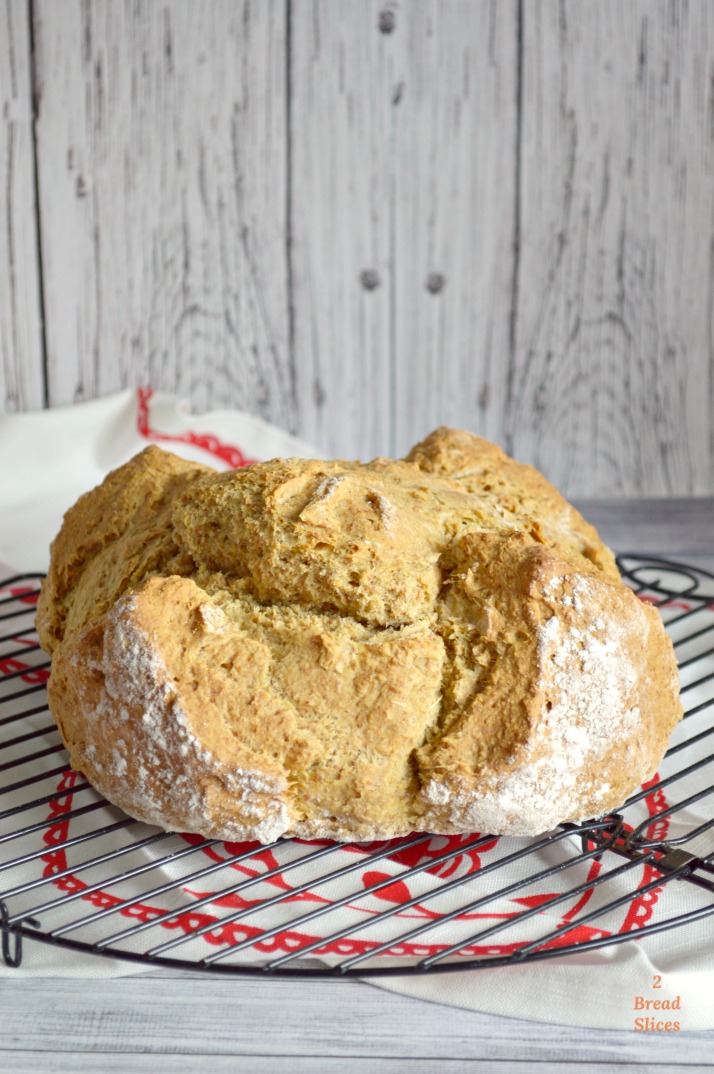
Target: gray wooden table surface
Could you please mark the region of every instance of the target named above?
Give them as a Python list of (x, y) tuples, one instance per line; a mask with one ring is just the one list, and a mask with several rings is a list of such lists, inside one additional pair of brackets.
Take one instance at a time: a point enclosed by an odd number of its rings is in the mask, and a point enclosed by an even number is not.
[[(17, 1072), (150, 1071), (272, 1074), (287, 1071), (405, 1074), (475, 1070), (503, 1074), (530, 1069), (608, 1071), (686, 1070), (691, 1073), (714, 1068), (714, 1031), (665, 1034), (566, 1027), (522, 1020), (479, 1013), (408, 998), (353, 980), (295, 981), (271, 979), (218, 979), (207, 975), (165, 971), (104, 980), (0, 979), (0, 1069), (6, 1074)], [(581, 505), (616, 550), (659, 553), (714, 570), (714, 499), (593, 503)]]

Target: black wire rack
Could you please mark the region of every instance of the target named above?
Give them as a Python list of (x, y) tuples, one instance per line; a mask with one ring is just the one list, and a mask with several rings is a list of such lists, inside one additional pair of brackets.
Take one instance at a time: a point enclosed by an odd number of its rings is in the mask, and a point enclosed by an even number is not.
[(253, 843), (236, 845), (163, 831), (133, 820), (105, 801), (79, 773), (73, 772), (47, 706), (45, 685), (51, 668), (34, 631), (34, 611), (42, 575), (22, 574), (0, 583), (0, 922), (3, 961), (13, 968), (21, 964), (23, 938), (138, 963), (232, 974), (365, 976), (515, 965), (611, 945), (687, 925), (714, 912), (714, 752), (714, 575), (693, 567), (641, 556), (622, 556), (618, 562), (624, 578), (640, 597), (658, 606), (678, 655), (686, 717), (675, 731), (659, 772), (616, 812), (580, 825), (566, 824), (536, 839), (499, 838), (483, 834), (441, 838), (417, 832), (405, 839), (365, 845), (283, 839), (267, 847)]

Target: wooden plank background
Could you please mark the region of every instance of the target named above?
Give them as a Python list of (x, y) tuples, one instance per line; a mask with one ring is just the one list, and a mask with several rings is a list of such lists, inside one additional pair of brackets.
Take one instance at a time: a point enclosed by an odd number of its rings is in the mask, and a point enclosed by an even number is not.
[(33, 150), (32, 123), (31, 39), (27, 4), (16, 0), (3, 0), (0, 16), (0, 100), (2, 107), (0, 122), (0, 198), (2, 205), (0, 216), (0, 396), (5, 410), (12, 411), (42, 407), (44, 399), (38, 234), (35, 195), (35, 162)]
[(283, 426), (330, 454), (351, 457), (399, 454), (440, 422), (470, 428), (542, 468), (566, 493), (578, 497), (714, 493), (714, 7), (709, 0), (561, 0), (263, 0), (0, 0), (0, 179), (0, 400), (8, 410), (63, 404), (141, 383), (178, 392), (198, 408), (236, 405)]

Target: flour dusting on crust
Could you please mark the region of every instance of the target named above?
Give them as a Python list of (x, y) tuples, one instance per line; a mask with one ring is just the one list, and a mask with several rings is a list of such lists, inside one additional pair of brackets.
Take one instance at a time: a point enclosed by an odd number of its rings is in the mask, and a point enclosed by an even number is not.
[[(199, 740), (191, 730), (183, 708), (155, 646), (135, 622), (136, 600), (132, 595), (121, 599), (106, 619), (102, 665), (105, 693), (88, 718), (92, 721), (112, 721), (113, 712), (119, 711), (121, 722), (130, 718), (127, 708), (140, 712), (140, 727), (134, 728), (134, 754), (137, 736), (142, 738), (141, 763), (135, 766), (123, 738), (118, 738), (113, 753), (113, 775), (121, 778), (120, 805), (149, 823), (165, 824), (166, 802), (156, 788), (167, 781), (172, 785), (171, 807), (176, 829), (201, 832), (211, 820), (206, 787), (215, 779), (230, 792), (241, 820), (225, 823), (220, 837), (227, 839), (253, 839), (269, 843), (283, 836), (289, 827), (289, 814), (284, 798), (285, 780), (222, 763)], [(222, 629), (226, 616), (217, 606), (202, 607), (205, 628), (213, 631)], [(99, 772), (101, 767), (88, 747), (85, 752)]]
[[(538, 672), (536, 687), (544, 697), (541, 714), (521, 752), (512, 758), (513, 770), (483, 780), (476, 789), (452, 782), (448, 786), (433, 778), (422, 791), (429, 805), (449, 808), (449, 821), (456, 830), (496, 831), (505, 834), (535, 834), (557, 825), (572, 812), (577, 791), (589, 804), (587, 815), (597, 815), (598, 806), (605, 801), (611, 785), (606, 781), (595, 785), (591, 774), (594, 762), (606, 755), (613, 738), (636, 740), (641, 711), (632, 701), (640, 670), (627, 654), (623, 627), (613, 618), (606, 623), (600, 614), (580, 628), (569, 623), (573, 614), (562, 617), (554, 613), (536, 629)], [(584, 581), (577, 578), (571, 593), (564, 593), (556, 602), (567, 612), (580, 610), (593, 595)], [(544, 592), (552, 601), (558, 583), (556, 579), (544, 587)], [(644, 643), (648, 626), (643, 616)], [(585, 820), (585, 815), (568, 819)]]

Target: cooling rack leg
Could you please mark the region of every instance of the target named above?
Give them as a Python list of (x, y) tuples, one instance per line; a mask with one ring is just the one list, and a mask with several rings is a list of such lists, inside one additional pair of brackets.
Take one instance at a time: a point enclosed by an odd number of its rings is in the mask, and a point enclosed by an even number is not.
[(603, 820), (610, 823), (598, 833), (595, 838), (592, 833), (584, 833), (581, 837), (580, 841), (583, 853), (588, 853), (595, 848), (597, 839), (602, 845), (602, 851), (594, 857), (595, 861), (600, 862), (606, 850), (618, 837), (624, 826), (624, 819), (621, 814), (614, 812), (607, 815)]
[(21, 965), (22, 957), (22, 945), (21, 936), (9, 932), (5, 925), (9, 915), (5, 903), (0, 900), (0, 928), (2, 931), (2, 953), (5, 964), (10, 967), (16, 968)]

